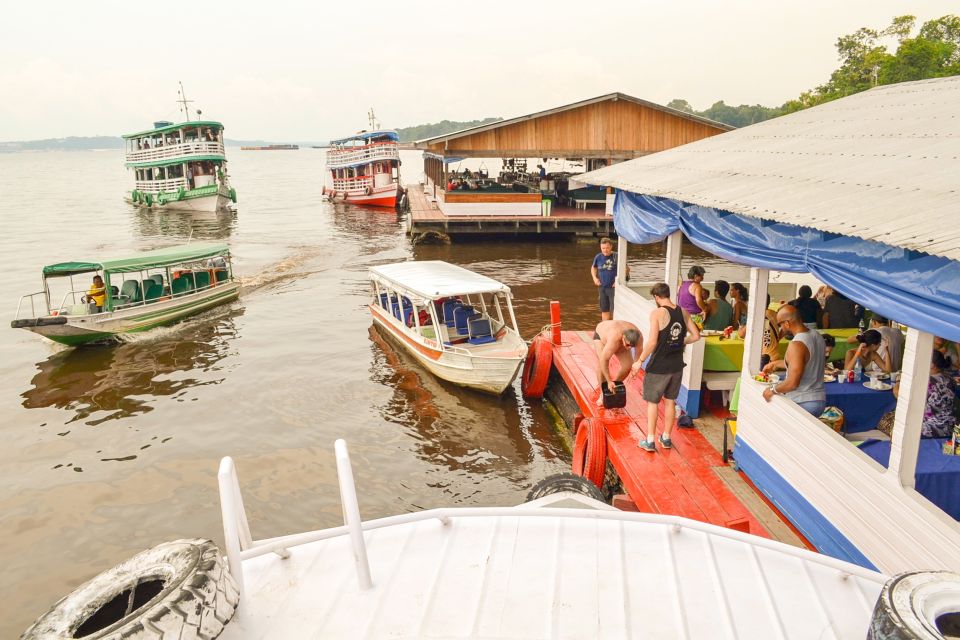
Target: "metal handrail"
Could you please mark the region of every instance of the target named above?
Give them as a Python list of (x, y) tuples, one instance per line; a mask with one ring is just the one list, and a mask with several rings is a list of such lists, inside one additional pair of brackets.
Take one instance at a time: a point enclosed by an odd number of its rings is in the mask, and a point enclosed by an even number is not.
[[(64, 295), (59, 306), (57, 308), (57, 312), (61, 315), (65, 306), (66, 297), (70, 296), (77, 293), (80, 293), (84, 295), (88, 295), (88, 289), (84, 288), (85, 289), (67, 291)], [(105, 290), (104, 296), (108, 295)]]
[(33, 297), (39, 295), (45, 295), (46, 291), (40, 291), (34, 293), (26, 294), (22, 295), (19, 300), (16, 312), (15, 320), (21, 319), (19, 315), (24, 298), (29, 298), (30, 300), (32, 319), (37, 317), (34, 304)]
[(161, 145), (152, 148), (130, 151), (126, 155), (126, 162), (130, 163), (143, 162), (184, 157), (187, 163), (191, 155), (225, 155), (223, 143), (207, 141), (191, 141), (166, 145)]
[(399, 160), (399, 152), (396, 143), (376, 143), (378, 144), (340, 150), (331, 150), (327, 152), (327, 168), (332, 168), (361, 162), (383, 160)]
[(174, 178), (174, 179), (143, 181), (135, 181), (135, 189), (144, 193), (176, 192), (181, 188), (185, 189), (189, 188), (188, 182), (186, 178)]

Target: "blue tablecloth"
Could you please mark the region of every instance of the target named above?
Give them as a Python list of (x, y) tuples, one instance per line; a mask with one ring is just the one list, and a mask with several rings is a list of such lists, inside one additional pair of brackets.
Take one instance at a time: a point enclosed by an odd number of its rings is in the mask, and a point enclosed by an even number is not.
[(844, 432), (852, 433), (874, 429), (882, 416), (896, 407), (896, 399), (891, 391), (877, 391), (865, 387), (863, 382), (843, 383), (825, 383), (826, 399), (827, 406), (835, 406), (843, 411), (845, 420)]
[[(945, 439), (921, 439), (915, 479), (917, 491), (955, 519), (960, 519), (960, 456), (950, 456), (942, 454), (942, 446)], [(869, 440), (860, 447), (861, 451), (884, 466), (888, 465), (891, 442), (885, 441)]]

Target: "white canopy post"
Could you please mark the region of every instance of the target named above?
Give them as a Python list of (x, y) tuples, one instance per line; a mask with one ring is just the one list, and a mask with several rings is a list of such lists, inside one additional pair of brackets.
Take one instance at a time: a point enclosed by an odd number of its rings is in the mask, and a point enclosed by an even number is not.
[(915, 484), (915, 477), (922, 421), (925, 408), (934, 335), (909, 327), (906, 339), (903, 361), (903, 370), (900, 385), (891, 442), (891, 447), (887, 473), (897, 476), (900, 486), (913, 488)]
[(624, 237), (620, 236), (618, 239), (617, 249), (618, 257), (616, 283), (626, 286), (627, 253), (628, 243)]
[(669, 235), (667, 239), (665, 266), (665, 281), (675, 293), (681, 280), (680, 275), (682, 246), (683, 236), (682, 232), (678, 230)]
[(751, 268), (750, 275), (747, 328), (745, 338), (743, 361), (741, 373), (746, 377), (751, 376), (760, 371), (761, 349), (763, 334), (765, 313), (767, 308), (766, 299), (768, 289), (769, 269)]

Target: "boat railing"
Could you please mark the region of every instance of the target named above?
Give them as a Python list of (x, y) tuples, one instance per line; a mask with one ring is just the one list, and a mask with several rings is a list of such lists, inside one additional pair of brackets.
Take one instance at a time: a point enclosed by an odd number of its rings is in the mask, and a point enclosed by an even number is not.
[[(89, 306), (84, 304), (78, 305), (76, 303), (76, 294), (80, 294), (84, 296), (88, 295), (88, 289), (77, 289), (75, 290), (71, 290), (66, 292), (61, 300), (60, 304), (56, 308), (56, 313), (62, 315), (77, 315), (75, 314), (68, 314), (66, 311), (68, 307), (66, 302), (68, 297), (72, 297), (73, 303), (72, 307), (84, 306), (89, 310)], [(71, 307), (70, 311), (74, 311)]]
[(20, 312), (25, 299), (29, 299), (31, 311), (31, 318), (36, 318), (38, 317), (35, 310), (35, 306), (34, 297), (38, 296), (44, 296), (44, 304), (46, 304), (45, 290), (33, 293), (27, 294), (20, 297), (16, 312), (15, 320), (20, 320)]
[[(182, 298), (199, 293), (205, 292), (218, 286), (222, 286), (230, 281), (215, 282), (211, 280), (210, 284), (185, 291), (176, 293), (168, 292), (169, 287), (164, 284), (164, 293), (159, 297), (148, 300), (142, 298), (134, 302), (123, 303), (114, 306), (114, 310), (123, 310), (135, 307), (140, 307), (156, 303)], [(185, 275), (180, 277), (186, 277)]]
[(168, 145), (162, 145), (152, 148), (130, 151), (126, 155), (126, 162), (130, 163), (145, 162), (185, 157), (185, 161), (189, 160), (189, 156), (198, 155), (225, 155), (223, 143), (216, 141), (191, 141)]
[(379, 143), (362, 147), (329, 150), (327, 154), (327, 164), (328, 168), (350, 165), (370, 161), (399, 159), (399, 152), (396, 143)]
[(353, 178), (337, 178), (333, 179), (333, 189), (339, 192), (362, 189), (371, 188), (374, 186), (374, 181), (372, 176), (361, 176)]
[(188, 180), (185, 178), (174, 178), (174, 179), (150, 181), (135, 181), (135, 189), (141, 192), (155, 194), (163, 192), (177, 192), (180, 188), (189, 189)]

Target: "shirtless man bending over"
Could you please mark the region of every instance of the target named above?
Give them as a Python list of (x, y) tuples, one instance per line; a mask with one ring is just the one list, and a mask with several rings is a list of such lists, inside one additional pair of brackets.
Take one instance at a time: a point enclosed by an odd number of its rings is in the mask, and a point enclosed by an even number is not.
[[(615, 391), (615, 383), (623, 380), (629, 372), (634, 361), (634, 353), (639, 353), (642, 348), (642, 336), (638, 328), (632, 323), (621, 320), (605, 320), (598, 324), (593, 335), (594, 345), (598, 356), (597, 375), (600, 391), (597, 401), (597, 406), (603, 406), (603, 398), (602, 387), (605, 382), (611, 392)], [(621, 364), (615, 377), (610, 378), (610, 359), (615, 355)]]

